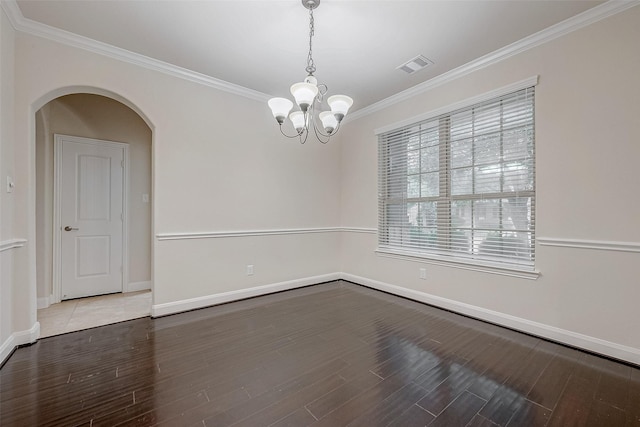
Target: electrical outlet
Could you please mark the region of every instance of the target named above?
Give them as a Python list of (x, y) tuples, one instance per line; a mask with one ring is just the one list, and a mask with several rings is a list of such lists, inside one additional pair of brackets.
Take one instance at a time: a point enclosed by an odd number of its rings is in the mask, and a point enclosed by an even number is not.
[(6, 189), (7, 193), (12, 193), (15, 186), (15, 182), (14, 184), (13, 179), (11, 176), (7, 176), (6, 183)]
[(426, 279), (426, 268), (420, 268), (419, 271), (419, 278), (422, 279)]
[(247, 265), (246, 268), (246, 273), (249, 277), (250, 276), (254, 274), (254, 266), (252, 265)]

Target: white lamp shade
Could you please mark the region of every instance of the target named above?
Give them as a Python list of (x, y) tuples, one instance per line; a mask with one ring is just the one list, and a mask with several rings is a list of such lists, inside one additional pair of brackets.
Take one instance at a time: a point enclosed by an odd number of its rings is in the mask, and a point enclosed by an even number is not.
[(296, 111), (292, 113), (291, 113), (289, 117), (292, 122), (295, 129), (299, 132), (305, 127), (305, 120), (304, 113), (300, 111)]
[(293, 103), (289, 100), (285, 98), (272, 98), (267, 102), (272, 111), (273, 116), (275, 117), (278, 123), (282, 124), (284, 120), (289, 114), (289, 113), (293, 107)]
[(332, 112), (328, 111), (324, 111), (319, 114), (320, 119), (326, 132), (330, 134), (334, 131), (338, 124), (338, 121)]
[(312, 105), (313, 101), (318, 94), (318, 90), (317, 86), (310, 83), (297, 83), (291, 86), (291, 94), (295, 97), (296, 102), (303, 112), (307, 112), (306, 111), (311, 104)]
[(333, 114), (335, 115), (339, 123), (346, 114), (353, 103), (353, 99), (347, 96), (343, 95), (333, 95), (327, 99), (327, 102), (330, 107)]

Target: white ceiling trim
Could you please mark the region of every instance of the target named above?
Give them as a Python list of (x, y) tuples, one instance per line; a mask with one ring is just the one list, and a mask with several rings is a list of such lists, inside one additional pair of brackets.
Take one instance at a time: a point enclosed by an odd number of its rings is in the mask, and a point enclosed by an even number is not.
[(5, 13), (10, 22), (14, 29), (17, 29), (18, 24), (17, 19), (23, 16), (15, 0), (0, 0), (0, 7)]
[(271, 96), (248, 88), (218, 79), (184, 68), (120, 48), (82, 36), (43, 24), (24, 17), (15, 0), (1, 0), (0, 4), (5, 11), (11, 23), (16, 30), (102, 55), (145, 68), (156, 71), (189, 81), (262, 102), (266, 102)]
[(640, 4), (639, 0), (611, 0), (568, 19), (529, 36), (470, 62), (417, 85), (354, 112), (345, 118), (346, 123), (379, 111), (445, 84), (478, 70), (499, 62), (548, 42)]

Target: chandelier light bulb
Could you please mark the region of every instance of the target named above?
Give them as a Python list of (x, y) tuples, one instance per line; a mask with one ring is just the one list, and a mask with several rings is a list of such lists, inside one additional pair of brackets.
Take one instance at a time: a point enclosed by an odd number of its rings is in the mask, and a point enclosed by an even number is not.
[(289, 100), (285, 98), (272, 98), (267, 102), (272, 111), (273, 115), (279, 124), (282, 124), (286, 118), (293, 107), (293, 103)]
[(292, 85), (290, 90), (295, 99), (297, 104), (303, 112), (306, 112), (309, 107), (313, 104), (314, 100), (318, 93), (318, 88), (316, 85), (309, 83), (302, 82)]
[(331, 111), (324, 111), (319, 114), (319, 117), (327, 134), (331, 135), (337, 126), (338, 125), (338, 121), (334, 115)]
[(301, 111), (296, 111), (291, 113), (289, 117), (294, 127), (298, 133), (301, 133), (302, 131), (305, 127), (305, 120), (304, 113)]
[(328, 103), (338, 123), (341, 122), (344, 117), (353, 103), (353, 99), (347, 96), (343, 95), (333, 95), (327, 99), (327, 103)]

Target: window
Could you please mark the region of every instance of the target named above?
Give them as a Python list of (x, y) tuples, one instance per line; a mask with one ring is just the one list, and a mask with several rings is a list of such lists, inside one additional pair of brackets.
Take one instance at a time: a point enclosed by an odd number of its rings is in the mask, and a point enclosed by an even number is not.
[(535, 255), (534, 215), (535, 210), (534, 113), (534, 87), (529, 87), (519, 91), (379, 134), (379, 251), (523, 270), (533, 270)]

